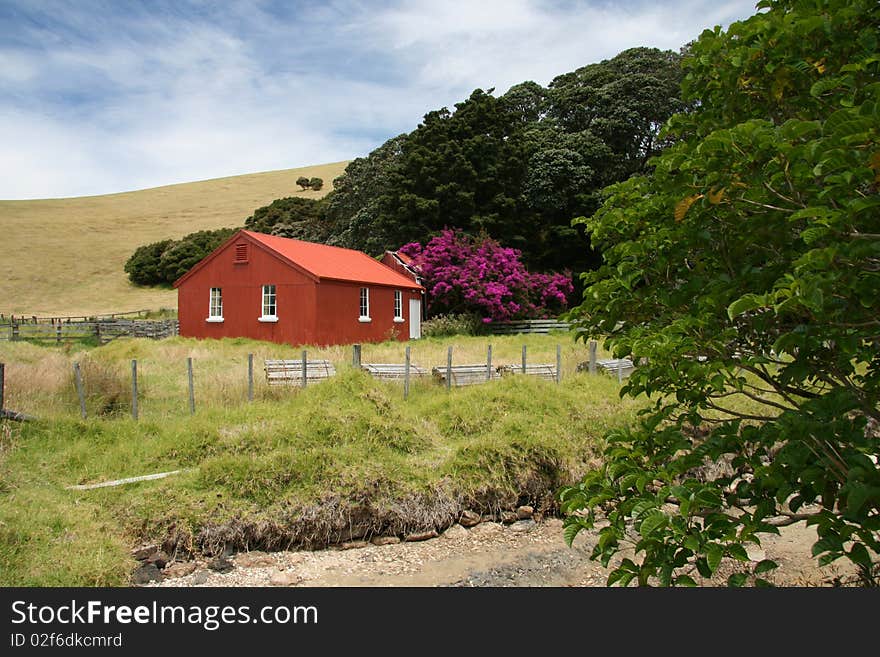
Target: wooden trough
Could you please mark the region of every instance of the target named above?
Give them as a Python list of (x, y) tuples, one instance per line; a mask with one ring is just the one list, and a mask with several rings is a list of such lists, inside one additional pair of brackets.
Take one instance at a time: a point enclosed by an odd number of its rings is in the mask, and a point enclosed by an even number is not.
[(455, 365), (451, 367), (451, 370), (444, 365), (432, 368), (432, 375), (441, 383), (446, 385), (447, 381), (447, 374), (451, 373), (451, 377), (450, 384), (457, 387), (484, 383), (488, 381), (500, 378), (500, 373), (494, 368), (490, 368), (485, 364), (470, 364), (466, 365)]
[(280, 360), (265, 360), (266, 382), (270, 385), (286, 385), (301, 386), (322, 381), (336, 374), (335, 366), (328, 360), (306, 360), (304, 369), (304, 361), (300, 359)]
[[(541, 363), (539, 364), (527, 364), (524, 373), (528, 376), (535, 376), (547, 380), (556, 381), (557, 377), (557, 368), (555, 364), (549, 363)], [(521, 364), (502, 365), (498, 369), (502, 376), (514, 374), (523, 374), (523, 368)]]
[(597, 361), (597, 365), (606, 373), (624, 378), (628, 377), (634, 369), (634, 363), (629, 359), (609, 359)]
[[(405, 377), (405, 364), (397, 363), (362, 363), (361, 368), (366, 371), (375, 378), (383, 380), (403, 380)], [(428, 372), (423, 368), (415, 364), (411, 363), (409, 367), (409, 376), (413, 378), (427, 376)]]

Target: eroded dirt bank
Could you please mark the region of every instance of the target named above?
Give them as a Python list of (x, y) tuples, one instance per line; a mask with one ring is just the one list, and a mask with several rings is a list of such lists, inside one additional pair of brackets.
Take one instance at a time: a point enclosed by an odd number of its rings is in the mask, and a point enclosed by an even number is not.
[[(483, 522), (469, 529), (457, 524), (436, 538), (415, 542), (390, 542), (380, 545), (363, 542), (352, 543), (348, 549), (334, 548), (314, 551), (242, 552), (221, 561), (218, 573), (216, 560), (166, 565), (164, 580), (150, 586), (370, 586), (374, 587), (395, 586), (604, 586), (609, 570), (588, 559), (596, 538), (595, 533), (582, 533), (570, 549), (563, 540), (561, 519), (538, 520), (523, 520), (506, 525), (495, 522)], [(842, 562), (820, 569), (810, 557), (810, 547), (815, 540), (815, 530), (800, 524), (782, 528), (781, 535), (763, 537), (763, 546), (749, 554), (756, 560), (767, 558), (776, 560), (781, 567), (767, 578), (781, 586), (831, 586), (852, 577), (853, 571)], [(723, 584), (729, 571), (723, 564), (715, 583)]]

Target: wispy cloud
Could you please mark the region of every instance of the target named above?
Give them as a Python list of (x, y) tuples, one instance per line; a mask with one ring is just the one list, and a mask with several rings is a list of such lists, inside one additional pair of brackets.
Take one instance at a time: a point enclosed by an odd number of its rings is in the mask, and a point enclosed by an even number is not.
[(706, 28), (753, 14), (752, 1), (680, 0), (668, 3), (535, 2), (526, 0), (448, 3), (406, 0), (392, 5), (338, 1), (317, 5), (261, 1), (231, 3), (175, 2), (128, 3), (90, 2), (40, 4), (21, 0), (0, 7), (0, 198), (38, 198), (103, 193), (249, 172), (316, 164), (361, 156), (390, 137), (413, 128), (425, 112), (459, 101), (476, 87), (503, 90), (528, 78), (545, 85), (556, 75), (611, 56), (628, 47), (646, 45), (676, 49)]

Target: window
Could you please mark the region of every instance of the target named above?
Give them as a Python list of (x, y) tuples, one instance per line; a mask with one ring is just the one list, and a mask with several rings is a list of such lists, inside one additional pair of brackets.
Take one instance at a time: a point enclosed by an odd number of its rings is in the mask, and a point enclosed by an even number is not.
[(403, 322), (404, 320), (402, 312), (402, 292), (399, 290), (394, 290), (394, 322)]
[(276, 290), (276, 286), (273, 284), (262, 285), (262, 314), (258, 321), (277, 321)]
[(223, 317), (222, 294), (222, 289), (217, 287), (210, 288), (209, 309), (209, 314), (207, 321), (223, 322)]
[(359, 321), (363, 322), (367, 322), (371, 321), (369, 314), (369, 288), (364, 287), (360, 289), (360, 314)]

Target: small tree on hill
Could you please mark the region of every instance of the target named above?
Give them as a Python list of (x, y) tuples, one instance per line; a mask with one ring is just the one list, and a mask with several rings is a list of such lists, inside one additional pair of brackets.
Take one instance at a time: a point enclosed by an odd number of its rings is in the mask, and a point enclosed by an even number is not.
[(309, 182), (310, 188), (315, 191), (322, 189), (323, 185), (323, 180), (318, 177), (313, 177)]
[(311, 183), (310, 179), (304, 176), (300, 176), (296, 181), (296, 184), (301, 187), (303, 191), (311, 187)]

